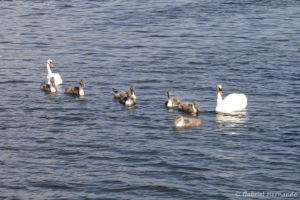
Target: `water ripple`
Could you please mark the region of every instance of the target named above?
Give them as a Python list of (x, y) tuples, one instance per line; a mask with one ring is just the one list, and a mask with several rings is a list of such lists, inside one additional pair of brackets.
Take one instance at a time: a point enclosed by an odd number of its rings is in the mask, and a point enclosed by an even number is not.
[[(0, 105), (0, 132), (1, 136), (0, 177), (2, 181), (0, 198), (9, 199), (138, 199), (142, 197), (146, 199), (238, 199), (237, 192), (266, 191), (300, 192), (297, 173), (299, 168), (299, 74), (299, 0), (278, 1), (180, 1), (165, 2), (153, 1), (83, 1), (2, 1), (0, 7), (2, 13), (0, 36), (0, 83), (2, 90)], [(178, 129), (173, 127), (173, 119), (180, 114), (177, 109), (167, 110), (164, 106), (169, 88), (183, 101), (199, 101), (201, 107), (199, 116), (202, 120), (202, 127)], [(248, 98), (247, 112), (235, 115), (216, 115), (214, 111), (216, 103), (216, 86), (219, 82), (223, 84), (224, 96), (231, 93), (245, 93)], [(53, 96), (39, 90), (39, 85), (46, 81), (46, 61), (50, 57), (56, 65), (51, 69), (63, 77), (64, 83)], [(112, 87), (128, 90), (131, 84), (136, 86), (137, 106), (128, 108), (113, 99)], [(86, 97), (75, 98), (64, 93), (64, 88), (77, 85), (80, 78), (86, 80)]]

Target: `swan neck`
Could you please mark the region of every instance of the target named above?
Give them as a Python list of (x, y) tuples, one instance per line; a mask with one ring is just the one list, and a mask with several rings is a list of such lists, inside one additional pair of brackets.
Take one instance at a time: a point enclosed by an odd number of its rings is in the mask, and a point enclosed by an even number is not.
[(84, 91), (82, 87), (80, 85), (79, 88), (79, 94), (80, 96), (84, 96)]
[(50, 66), (47, 62), (47, 71), (49, 76), (53, 75), (52, 74), (52, 72), (50, 68)]
[(222, 96), (219, 91), (217, 94), (217, 107), (221, 105), (223, 100), (222, 97)]
[(192, 108), (193, 108), (193, 112), (197, 113), (197, 109), (195, 107), (193, 103)]
[(132, 98), (136, 99), (136, 97), (133, 91), (131, 95)]

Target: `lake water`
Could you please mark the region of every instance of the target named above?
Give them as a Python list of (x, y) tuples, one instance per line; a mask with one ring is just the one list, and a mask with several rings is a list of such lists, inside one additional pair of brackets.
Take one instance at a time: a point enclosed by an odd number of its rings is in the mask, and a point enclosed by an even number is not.
[[(146, 1), (142, 0), (122, 1), (115, 0), (93, 1), (38, 1), (0, 1), (0, 86), (1, 90), (0, 105), (0, 198), (7, 199), (299, 199), (300, 193), (300, 147), (299, 123), (300, 105), (300, 0), (202, 0)], [(200, 128), (175, 129), (172, 120), (181, 113), (174, 109), (168, 110), (163, 106), (169, 89), (184, 101), (199, 101), (201, 108), (199, 117), (203, 120)], [(216, 87), (217, 83), (222, 83), (225, 96), (231, 93), (245, 93), (248, 98), (247, 111), (236, 115), (217, 115), (214, 111), (216, 104)], [(59, 72), (64, 81), (56, 95), (50, 95), (40, 91), (39, 85), (47, 80), (46, 62), (50, 57), (54, 62), (53, 72)], [(113, 100), (112, 87), (127, 90), (132, 83), (136, 87), (137, 105), (129, 109)], [(80, 79), (85, 79), (85, 98), (75, 98), (64, 93), (65, 88), (77, 85)]]

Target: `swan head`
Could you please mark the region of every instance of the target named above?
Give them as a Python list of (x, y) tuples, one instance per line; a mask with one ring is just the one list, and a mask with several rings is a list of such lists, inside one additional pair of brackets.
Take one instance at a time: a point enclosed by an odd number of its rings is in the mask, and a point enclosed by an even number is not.
[(83, 79), (82, 78), (79, 82), (79, 84), (82, 88), (85, 84), (85, 83)]
[(222, 96), (223, 92), (222, 89), (222, 85), (220, 84), (218, 84), (217, 87), (217, 92), (221, 94)]
[(130, 91), (133, 93), (135, 88), (132, 84), (130, 87)]
[(49, 65), (51, 67), (55, 66), (54, 65), (53, 61), (50, 59), (47, 60), (47, 65)]

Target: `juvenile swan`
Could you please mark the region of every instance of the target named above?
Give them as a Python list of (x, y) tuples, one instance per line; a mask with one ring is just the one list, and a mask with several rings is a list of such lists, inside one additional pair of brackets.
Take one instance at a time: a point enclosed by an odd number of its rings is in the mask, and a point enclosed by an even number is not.
[(240, 94), (234, 93), (229, 95), (224, 98), (224, 101), (222, 98), (223, 91), (222, 90), (222, 86), (223, 85), (219, 84), (217, 86), (217, 102), (216, 109), (215, 109), (217, 113), (231, 113), (245, 109), (247, 105), (247, 98), (245, 94)]
[(65, 90), (66, 93), (78, 96), (84, 96), (85, 94), (83, 88), (85, 84), (84, 80), (82, 78), (79, 82), (79, 87), (67, 88)]
[(180, 103), (180, 99), (178, 98), (173, 98), (171, 97), (172, 93), (172, 91), (170, 90), (167, 91), (168, 98), (165, 103), (166, 107), (169, 108), (178, 107), (178, 106)]
[(54, 77), (55, 83), (56, 86), (62, 84), (62, 79), (60, 75), (61, 74), (56, 73), (52, 73), (51, 69), (49, 68), (51, 67), (55, 66), (54, 65), (53, 61), (50, 59), (48, 59), (47, 62), (47, 69), (48, 75), (47, 73), (48, 84), (50, 84), (50, 78), (53, 77)]
[(203, 121), (199, 118), (186, 118), (180, 115), (176, 117), (173, 122), (176, 127), (194, 127), (201, 126), (202, 122)]
[(136, 103), (136, 97), (132, 95), (134, 95), (131, 91), (127, 91), (126, 97), (121, 98), (119, 99), (120, 103), (124, 104), (129, 107), (135, 105)]
[(192, 102), (194, 103), (180, 103), (178, 106), (178, 110), (191, 114), (197, 114), (200, 110), (200, 106), (198, 102), (196, 101)]
[[(116, 99), (120, 99), (128, 96), (128, 91), (120, 91), (119, 93), (119, 90), (114, 88), (112, 89), (114, 93), (114, 98)], [(135, 89), (133, 85), (131, 85), (130, 88), (130, 90), (129, 90), (133, 96), (133, 98), (136, 98), (134, 92)]]
[(40, 89), (47, 92), (54, 93), (58, 90), (57, 89), (54, 83), (54, 77), (51, 77), (50, 80), (50, 84), (43, 83), (40, 85)]

